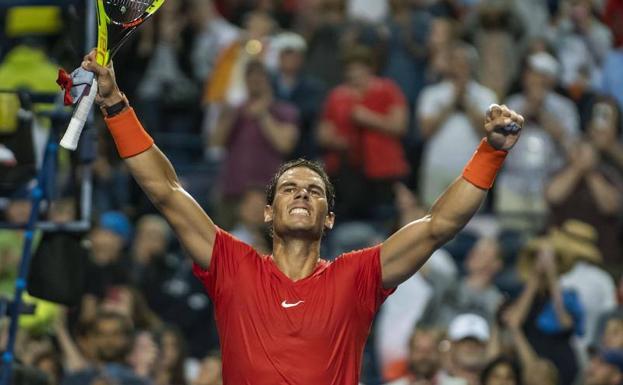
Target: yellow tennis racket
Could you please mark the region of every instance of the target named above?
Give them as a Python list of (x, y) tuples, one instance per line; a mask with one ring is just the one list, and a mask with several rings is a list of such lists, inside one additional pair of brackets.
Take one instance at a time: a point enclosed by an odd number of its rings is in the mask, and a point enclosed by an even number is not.
[[(98, 36), (96, 61), (102, 65), (107, 65), (118, 50), (138, 27), (148, 19), (161, 7), (165, 0), (92, 0), (97, 2)], [(67, 129), (60, 143), (62, 147), (71, 150), (75, 150), (88, 115), (97, 94), (97, 80), (93, 79), (89, 93), (81, 99), (73, 114)]]

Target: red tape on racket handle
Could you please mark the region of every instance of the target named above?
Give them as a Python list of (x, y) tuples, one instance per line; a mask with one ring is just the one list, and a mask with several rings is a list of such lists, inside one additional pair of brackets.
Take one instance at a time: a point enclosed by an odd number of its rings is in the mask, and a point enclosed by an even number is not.
[(60, 142), (61, 147), (74, 151), (77, 147), (83, 128), (95, 99), (98, 90), (97, 79), (94, 78), (88, 95), (84, 96), (80, 101), (72, 116), (72, 117), (67, 129)]

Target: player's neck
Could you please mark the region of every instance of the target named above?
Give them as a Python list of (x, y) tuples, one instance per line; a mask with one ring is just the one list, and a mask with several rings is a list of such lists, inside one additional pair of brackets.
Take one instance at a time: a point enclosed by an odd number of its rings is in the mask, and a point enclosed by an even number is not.
[(312, 274), (318, 261), (320, 254), (320, 240), (294, 239), (285, 239), (275, 238), (273, 244), (273, 257), (277, 266), (281, 272), (294, 281), (302, 279)]

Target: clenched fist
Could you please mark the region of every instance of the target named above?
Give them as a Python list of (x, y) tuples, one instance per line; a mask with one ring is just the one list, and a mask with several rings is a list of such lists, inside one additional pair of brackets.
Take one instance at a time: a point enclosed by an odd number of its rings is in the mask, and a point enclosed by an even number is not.
[(97, 63), (96, 58), (97, 53), (95, 48), (89, 54), (85, 56), (82, 63), (82, 67), (86, 70), (94, 73), (98, 81), (98, 93), (95, 102), (101, 106), (111, 106), (124, 99), (117, 85), (114, 74), (114, 70), (111, 62), (107, 67), (105, 67)]
[(519, 138), (524, 121), (524, 117), (510, 109), (505, 105), (492, 104), (487, 111), (485, 121), (485, 128), (487, 135), (487, 142), (493, 147), (498, 150), (508, 150), (512, 148)]

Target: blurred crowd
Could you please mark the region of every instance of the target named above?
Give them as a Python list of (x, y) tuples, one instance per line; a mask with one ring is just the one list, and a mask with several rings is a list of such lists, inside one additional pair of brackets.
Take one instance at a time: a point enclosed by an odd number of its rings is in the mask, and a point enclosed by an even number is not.
[[(264, 253), (271, 253), (270, 233), (263, 221), (264, 187), (281, 162), (302, 157), (323, 162), (337, 190), (337, 227), (326, 235), (322, 254), (331, 260), (346, 251), (378, 243), (398, 228), (424, 215), (435, 200), (459, 174), (483, 136), (484, 113), (491, 103), (502, 103), (522, 114), (526, 120), (521, 139), (510, 154), (485, 205), (468, 226), (391, 295), (381, 309), (365, 351), (361, 382), (366, 385), (623, 385), (623, 0), (167, 0), (160, 12), (120, 49), (114, 61), (118, 82), (156, 142), (173, 163), (185, 188), (219, 225)], [(93, 228), (85, 234), (49, 233), (38, 235), (26, 301), (35, 305), (34, 314), (21, 316), (16, 355), (24, 383), (89, 384), (221, 385), (219, 346), (211, 304), (167, 224), (131, 179), (99, 117), (95, 121), (98, 139), (93, 169)], [(57, 92), (56, 71), (60, 65), (69, 70), (81, 63), (85, 6), (76, 0), (65, 7), (0, 8), (0, 90), (27, 88), (37, 92)], [(0, 233), (0, 297), (12, 295), (24, 233), (4, 229)], [(19, 130), (7, 115), (12, 103), (0, 93), (0, 175), (8, 176), (22, 156), (12, 139)], [(2, 220), (13, 225), (26, 223), (30, 207), (26, 188), (3, 191)], [(65, 186), (59, 199), (46, 207), (45, 217), (59, 224), (77, 219), (76, 188)], [(61, 152), (60, 171), (67, 186), (73, 181), (70, 155)], [(35, 119), (34, 142), (47, 131), (45, 119)], [(0, 313), (0, 352), (7, 322)]]

